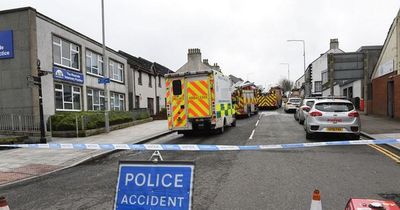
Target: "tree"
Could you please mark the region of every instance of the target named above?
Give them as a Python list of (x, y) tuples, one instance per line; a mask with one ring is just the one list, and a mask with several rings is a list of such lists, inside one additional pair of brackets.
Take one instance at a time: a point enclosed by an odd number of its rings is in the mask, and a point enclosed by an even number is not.
[(293, 82), (289, 80), (285, 79), (281, 79), (279, 83), (285, 93), (286, 92), (292, 90), (293, 86)]

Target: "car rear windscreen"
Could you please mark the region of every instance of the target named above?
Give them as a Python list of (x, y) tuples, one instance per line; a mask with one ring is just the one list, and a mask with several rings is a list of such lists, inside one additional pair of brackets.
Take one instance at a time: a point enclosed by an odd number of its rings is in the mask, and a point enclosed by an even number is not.
[(349, 103), (328, 102), (322, 102), (324, 103), (319, 103), (315, 105), (315, 109), (320, 110), (318, 111), (329, 112), (347, 112), (353, 110), (354, 108), (353, 104)]
[(302, 99), (289, 99), (289, 102), (294, 103), (300, 103), (300, 100)]
[(311, 107), (314, 105), (315, 101), (307, 101), (306, 104), (306, 106)]

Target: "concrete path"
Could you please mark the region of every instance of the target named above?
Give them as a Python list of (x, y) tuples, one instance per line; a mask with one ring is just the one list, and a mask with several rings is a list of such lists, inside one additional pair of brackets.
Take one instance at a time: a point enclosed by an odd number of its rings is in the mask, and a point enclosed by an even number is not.
[[(65, 150), (43, 149), (34, 149), (20, 148), (18, 149), (0, 150), (0, 185), (4, 185), (14, 183), (25, 179), (29, 179), (35, 177), (56, 171), (71, 167), (98, 156), (111, 152), (112, 151), (90, 150)], [(107, 134), (101, 134), (93, 136), (80, 138), (53, 138), (52, 143), (90, 143), (94, 144), (99, 143), (136, 143), (162, 135), (168, 133), (167, 122), (166, 120), (159, 120), (113, 131)]]
[[(366, 135), (375, 139), (400, 139), (400, 121), (384, 117), (377, 116), (373, 115), (361, 115), (361, 129), (365, 134)], [(394, 148), (400, 150), (400, 144), (389, 144)]]

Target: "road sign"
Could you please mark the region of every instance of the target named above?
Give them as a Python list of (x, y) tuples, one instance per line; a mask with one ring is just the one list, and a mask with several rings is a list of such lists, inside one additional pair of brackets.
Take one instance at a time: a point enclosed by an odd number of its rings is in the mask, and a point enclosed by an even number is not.
[(119, 165), (118, 181), (117, 184), (114, 205), (114, 209), (118, 210), (135, 209), (143, 209), (141, 210), (151, 209), (155, 210), (160, 209), (166, 210), (183, 209), (187, 210), (191, 209), (192, 201), (194, 166), (194, 162), (174, 162), (164, 161), (160, 162), (144, 161), (121, 161)]
[(98, 81), (99, 84), (103, 84), (110, 83), (110, 78), (99, 78)]

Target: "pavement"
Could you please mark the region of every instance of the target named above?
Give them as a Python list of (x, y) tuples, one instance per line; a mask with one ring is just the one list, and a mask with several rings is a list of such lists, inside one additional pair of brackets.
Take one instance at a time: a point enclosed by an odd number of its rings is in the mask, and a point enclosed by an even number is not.
[[(0, 186), (10, 185), (18, 182), (34, 178), (51, 173), (75, 166), (81, 163), (112, 152), (114, 151), (88, 150), (73, 150), (33, 149), (21, 148), (16, 149), (2, 150), (0, 152)], [(88, 137), (74, 138), (52, 138), (52, 143), (81, 143), (85, 144), (108, 143), (118, 144), (131, 143), (137, 143), (158, 137), (169, 133), (166, 120), (157, 120), (154, 121), (106, 133)]]
[[(361, 114), (360, 119), (361, 117), (362, 133), (363, 135), (374, 139), (400, 139), (400, 120), (391, 119), (386, 117), (379, 116), (373, 115), (369, 115)], [(400, 150), (400, 144), (389, 144), (389, 146), (398, 150)]]

